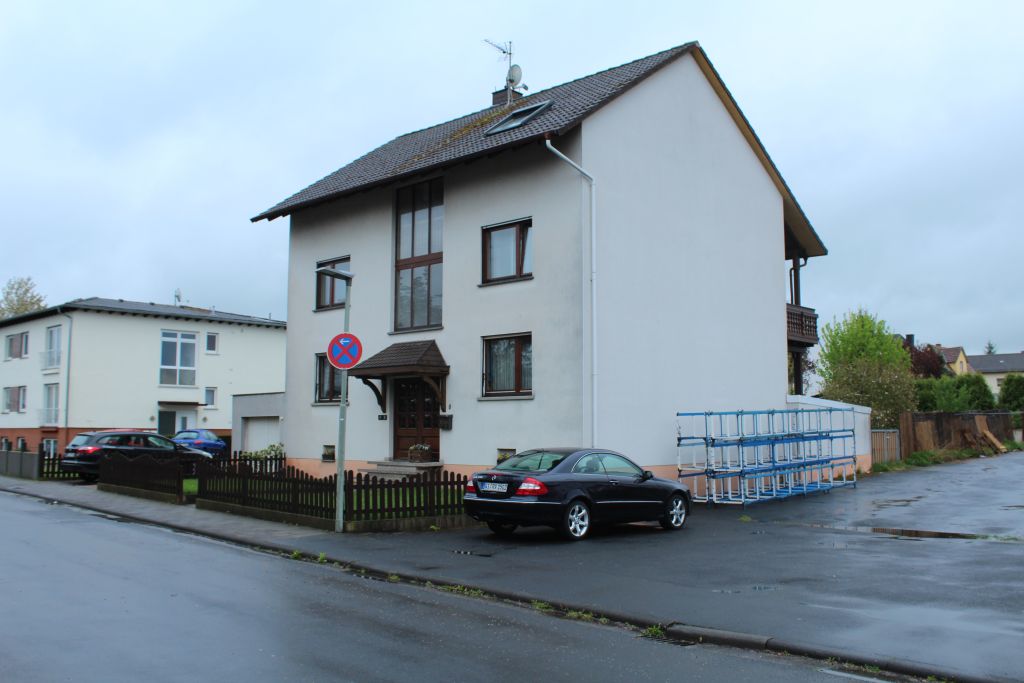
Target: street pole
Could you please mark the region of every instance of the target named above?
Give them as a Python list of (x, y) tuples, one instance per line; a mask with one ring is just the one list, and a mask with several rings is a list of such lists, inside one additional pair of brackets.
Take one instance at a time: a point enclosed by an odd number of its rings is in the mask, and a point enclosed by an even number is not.
[[(345, 496), (344, 486), (345, 472), (345, 450), (347, 406), (348, 395), (347, 388), (348, 370), (341, 370), (341, 378), (340, 399), (338, 425), (338, 434), (335, 454), (337, 473), (336, 508), (335, 532), (344, 532), (344, 518)], [(351, 294), (350, 279), (344, 278), (338, 278), (344, 283), (345, 291), (344, 325), (343, 332), (349, 333)]]
[[(340, 393), (337, 442), (335, 448), (336, 474), (336, 501), (335, 532), (344, 532), (344, 515), (345, 495), (344, 491), (345, 477), (345, 452), (347, 408), (348, 394), (347, 388), (348, 370), (344, 368), (341, 372), (341, 382)], [(353, 273), (327, 267), (317, 268), (317, 274), (343, 281), (344, 293), (344, 318), (343, 333), (349, 333), (351, 297)]]

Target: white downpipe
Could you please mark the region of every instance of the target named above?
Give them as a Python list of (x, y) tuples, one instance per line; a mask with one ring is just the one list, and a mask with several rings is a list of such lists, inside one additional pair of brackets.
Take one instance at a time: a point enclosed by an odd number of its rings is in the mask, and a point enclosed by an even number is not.
[(590, 328), (591, 382), (591, 447), (597, 447), (597, 415), (598, 375), (597, 354), (598, 350), (597, 319), (597, 244), (596, 180), (593, 176), (553, 146), (550, 139), (545, 139), (545, 144), (550, 151), (577, 171), (589, 182), (590, 190), (590, 290), (591, 323)]

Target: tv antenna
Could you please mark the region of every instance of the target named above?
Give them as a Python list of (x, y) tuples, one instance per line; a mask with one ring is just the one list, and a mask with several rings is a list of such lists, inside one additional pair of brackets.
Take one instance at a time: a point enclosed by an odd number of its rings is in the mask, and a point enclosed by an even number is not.
[(176, 307), (181, 305), (182, 295), (180, 288), (176, 288), (174, 292), (174, 298)]
[(513, 55), (513, 43), (510, 41), (503, 43), (497, 43), (488, 39), (484, 39), (485, 42), (500, 52), (501, 52), (508, 64), (505, 86), (506, 94), (506, 106), (512, 103), (512, 94), (519, 86), (524, 90), (528, 90), (528, 86), (521, 85), (522, 77), (522, 70), (520, 66), (512, 63)]

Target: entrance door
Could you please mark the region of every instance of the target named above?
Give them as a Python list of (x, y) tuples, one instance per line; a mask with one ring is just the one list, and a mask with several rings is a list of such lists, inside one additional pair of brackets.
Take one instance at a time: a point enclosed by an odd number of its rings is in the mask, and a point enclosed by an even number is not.
[(408, 460), (408, 448), (415, 444), (429, 444), (435, 457), (439, 454), (439, 435), (438, 418), (440, 409), (435, 392), (421, 379), (415, 378), (394, 379), (394, 460)]

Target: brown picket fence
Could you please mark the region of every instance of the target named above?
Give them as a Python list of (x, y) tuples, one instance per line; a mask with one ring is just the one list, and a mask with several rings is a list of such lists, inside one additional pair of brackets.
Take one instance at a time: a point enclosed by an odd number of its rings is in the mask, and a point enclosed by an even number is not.
[(197, 498), (244, 507), (333, 520), (335, 515), (336, 493), (336, 475), (323, 478), (317, 478), (293, 467), (287, 467), (271, 472), (263, 470), (265, 463), (249, 462), (242, 459), (232, 464), (218, 463), (200, 463), (198, 467)]
[(174, 495), (180, 500), (183, 498), (183, 462), (178, 459), (158, 459), (147, 456), (128, 458), (114, 453), (101, 459), (99, 466), (99, 477), (102, 484), (126, 487)]
[(455, 515), (463, 514), (463, 496), (468, 477), (450, 472), (435, 472), (412, 476), (399, 480), (391, 480), (349, 471), (345, 476), (345, 521), (362, 521)]

